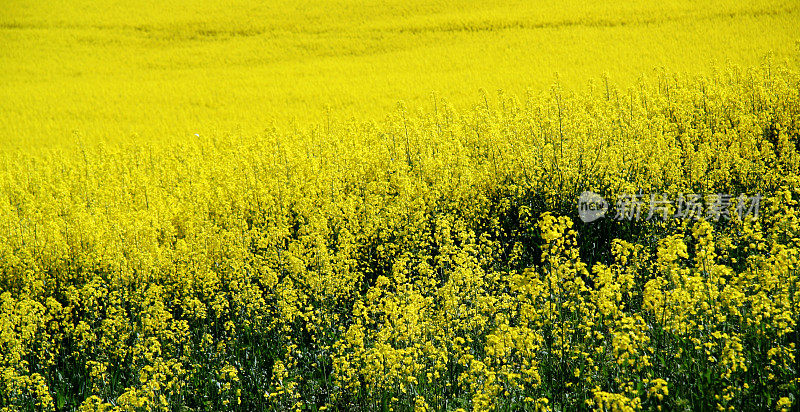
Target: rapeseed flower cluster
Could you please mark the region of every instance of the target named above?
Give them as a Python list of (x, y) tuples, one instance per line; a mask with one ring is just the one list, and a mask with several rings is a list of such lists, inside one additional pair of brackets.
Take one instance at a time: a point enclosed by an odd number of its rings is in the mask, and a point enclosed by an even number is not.
[[(434, 113), (411, 112), (402, 105), (382, 123), (328, 122), (307, 131), (273, 128), (252, 136), (222, 134), (160, 145), (84, 143), (68, 148), (0, 154), (0, 410), (172, 410), (176, 409), (273, 410), (610, 410), (747, 409), (792, 410), (798, 403), (798, 322), (800, 315), (800, 77), (789, 68), (723, 69), (710, 78), (692, 78), (663, 73), (627, 91), (596, 83), (583, 95), (556, 88), (518, 100), (505, 94), (484, 100), (471, 110), (456, 111), (441, 100)], [(743, 219), (601, 220), (586, 224), (576, 219), (575, 200), (586, 189), (610, 198), (626, 193), (762, 193), (760, 214)]]

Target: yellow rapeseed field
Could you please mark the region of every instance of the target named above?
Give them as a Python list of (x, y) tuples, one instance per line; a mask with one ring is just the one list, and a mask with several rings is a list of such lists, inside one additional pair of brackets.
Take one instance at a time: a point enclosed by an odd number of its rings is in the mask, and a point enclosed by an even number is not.
[(792, 411), (800, 405), (800, 53), (797, 47), (800, 4), (793, 1), (482, 2), (283, 2), (39, 2), (3, 0), (0, 20), (0, 411), (165, 411), (208, 410), (353, 411)]
[(543, 88), (558, 80), (567, 87), (582, 90), (589, 80), (605, 76), (624, 87), (662, 67), (677, 72), (708, 73), (715, 64), (755, 65), (769, 52), (778, 60), (796, 58), (800, 5), (796, 0), (712, 1), (676, 0), (592, 1), (462, 1), (434, 2), (414, 0), (369, 2), (348, 0), (293, 1), (171, 1), (3, 0), (0, 6), (0, 143), (25, 147), (31, 143), (73, 141), (73, 132), (94, 140), (127, 140), (133, 136), (164, 140), (229, 129), (255, 134), (273, 124), (298, 125), (326, 122), (325, 118), (383, 119), (400, 99), (411, 108), (432, 108), (431, 92), (460, 108), (469, 107), (481, 99), (477, 90), (503, 90), (516, 95)]

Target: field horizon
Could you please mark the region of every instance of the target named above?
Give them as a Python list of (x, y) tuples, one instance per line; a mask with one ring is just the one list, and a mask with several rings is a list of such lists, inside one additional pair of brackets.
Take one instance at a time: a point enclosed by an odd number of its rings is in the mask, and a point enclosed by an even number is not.
[(5, 145), (50, 144), (77, 133), (91, 140), (120, 141), (136, 135), (153, 140), (166, 135), (172, 139), (219, 131), (259, 132), (275, 123), (289, 127), (313, 123), (330, 116), (342, 119), (381, 120), (402, 100), (410, 110), (431, 106), (431, 92), (464, 110), (481, 98), (477, 90), (502, 91), (519, 96), (546, 89), (557, 80), (566, 89), (580, 90), (602, 76), (622, 88), (634, 85), (641, 76), (652, 76), (655, 71), (709, 75), (714, 66), (756, 66), (770, 52), (775, 62), (798, 59), (796, 26), (800, 25), (800, 7), (795, 1), (761, 1), (746, 3), (723, 1), (644, 1), (590, 4), (573, 1), (554, 6), (543, 2), (486, 2), (478, 6), (458, 1), (435, 6), (422, 2), (381, 2), (367, 7), (343, 0), (319, 2), (285, 1), (269, 5), (246, 1), (196, 4), (184, 1), (172, 2), (169, 14), (150, 1), (119, 3), (57, 1), (43, 5), (24, 0), (9, 0), (0, 11), (0, 60), (0, 98), (5, 102), (4, 120), (0, 125), (0, 137)]

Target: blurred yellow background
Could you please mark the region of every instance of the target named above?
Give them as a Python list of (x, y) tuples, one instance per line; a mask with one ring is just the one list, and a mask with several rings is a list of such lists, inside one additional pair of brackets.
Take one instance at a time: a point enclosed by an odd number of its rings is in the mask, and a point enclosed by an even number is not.
[(5, 147), (18, 147), (69, 140), (76, 134), (88, 139), (113, 140), (133, 137), (165, 139), (214, 131), (256, 132), (274, 124), (299, 126), (322, 121), (326, 117), (380, 119), (401, 100), (410, 108), (431, 108), (431, 92), (457, 106), (478, 102), (478, 89), (501, 89), (516, 94), (549, 86), (558, 78), (567, 87), (579, 86), (608, 72), (611, 82), (624, 86), (661, 67), (678, 72), (707, 73), (715, 63), (754, 65), (770, 51), (775, 59), (795, 59), (800, 18), (797, 1), (675, 1), (647, 0), (623, 2), (461, 1), (437, 2), (405, 1), (282, 1), (278, 2), (234, 1), (58, 1), (4, 0), (0, 14), (0, 143)]

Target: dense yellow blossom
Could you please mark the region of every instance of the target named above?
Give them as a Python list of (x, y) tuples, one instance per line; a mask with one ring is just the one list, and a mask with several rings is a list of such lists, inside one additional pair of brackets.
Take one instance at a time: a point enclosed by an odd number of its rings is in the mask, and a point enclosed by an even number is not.
[[(800, 307), (800, 78), (793, 67), (766, 62), (750, 70), (733, 66), (699, 78), (660, 72), (623, 91), (604, 81), (578, 94), (555, 87), (522, 97), (485, 95), (472, 109), (455, 108), (438, 99), (435, 111), (413, 113), (401, 104), (382, 122), (331, 121), (307, 129), (276, 126), (258, 133), (220, 133), (162, 144), (78, 142), (55, 149), (4, 150), (0, 155), (0, 407), (4, 410), (537, 410), (787, 410), (797, 406), (798, 324)], [(763, 194), (760, 213), (740, 219), (602, 220), (586, 224), (576, 218), (576, 197), (590, 189), (609, 199), (638, 191), (672, 197), (692, 193)]]

